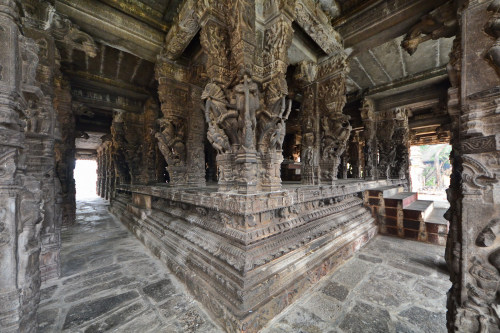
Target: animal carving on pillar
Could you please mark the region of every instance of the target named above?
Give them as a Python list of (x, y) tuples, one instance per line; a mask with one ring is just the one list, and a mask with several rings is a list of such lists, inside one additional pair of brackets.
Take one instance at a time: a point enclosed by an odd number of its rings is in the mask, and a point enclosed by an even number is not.
[(321, 156), (323, 161), (328, 161), (332, 162), (332, 166), (328, 169), (322, 170), (323, 179), (328, 180), (333, 180), (337, 179), (338, 167), (340, 163), (340, 158), (346, 148), (348, 139), (349, 139), (352, 128), (349, 122), (350, 116), (339, 114), (333, 117), (325, 116), (321, 119)]
[(489, 35), (495, 38), (495, 42), (486, 53), (486, 59), (490, 61), (490, 62), (500, 76), (500, 0), (495, 0), (490, 3), (487, 10), (493, 14), (491, 18), (488, 22), (485, 28), (485, 32)]
[(230, 149), (231, 145), (239, 144), (238, 131), (238, 111), (228, 108), (228, 102), (224, 92), (219, 85), (210, 82), (205, 88), (201, 96), (202, 100), (205, 100), (205, 118), (209, 127), (207, 137), (215, 149), (220, 153), (227, 153)]
[(257, 144), (259, 152), (281, 150), (286, 130), (285, 123), (289, 116), (291, 111), (291, 99), (287, 102), (285, 96), (289, 93), (284, 78), (276, 77), (275, 80), (270, 81), (266, 86), (266, 96), (267, 106), (257, 111), (258, 127), (258, 137)]
[(185, 134), (186, 132), (184, 119), (174, 117), (170, 119), (163, 118), (158, 120), (161, 132), (156, 133), (155, 137), (157, 138), (160, 151), (163, 155), (169, 166), (180, 167), (185, 166), (186, 158)]
[(458, 27), (456, 10), (454, 1), (448, 1), (448, 2), (437, 8), (421, 18), (421, 21), (412, 27), (401, 43), (402, 48), (406, 50), (411, 55), (415, 53), (419, 45), (424, 42), (432, 39), (434, 40), (445, 37), (446, 38), (452, 37), (457, 33)]

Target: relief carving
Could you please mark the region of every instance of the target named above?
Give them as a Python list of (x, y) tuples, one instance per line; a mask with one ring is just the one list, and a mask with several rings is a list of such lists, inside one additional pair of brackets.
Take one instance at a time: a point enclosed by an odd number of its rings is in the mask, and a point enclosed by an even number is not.
[(406, 50), (411, 55), (416, 51), (419, 45), (427, 40), (452, 37), (456, 35), (458, 29), (458, 25), (456, 15), (455, 1), (448, 1), (448, 2), (422, 17), (419, 23), (412, 27), (401, 43), (402, 48)]
[(492, 13), (492, 16), (486, 25), (485, 30), (486, 33), (494, 38), (495, 38), (495, 42), (488, 50), (486, 54), (486, 59), (490, 61), (491, 64), (495, 69), (500, 76), (500, 0), (493, 0), (488, 7), (487, 11)]
[(158, 120), (160, 128), (160, 132), (156, 133), (155, 137), (157, 138), (159, 147), (169, 166), (184, 166), (186, 161), (186, 128), (185, 119), (177, 118), (165, 119), (163, 118)]

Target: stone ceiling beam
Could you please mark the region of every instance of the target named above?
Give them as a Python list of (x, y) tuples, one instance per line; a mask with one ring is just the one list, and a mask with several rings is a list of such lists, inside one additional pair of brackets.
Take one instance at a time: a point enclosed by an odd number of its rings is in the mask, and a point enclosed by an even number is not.
[(90, 73), (81, 71), (65, 71), (66, 74), (70, 75), (73, 86), (107, 91), (138, 99), (146, 99), (150, 95), (148, 91), (142, 87), (118, 80), (109, 78), (104, 76), (94, 75)]
[(377, 86), (366, 90), (361, 94), (349, 95), (348, 100), (349, 102), (360, 99), (364, 97), (379, 98), (392, 95), (401, 92), (419, 88), (428, 85), (445, 80), (447, 77), (447, 71), (445, 66), (408, 76), (390, 83)]
[(68, 16), (74, 22), (80, 26), (82, 30), (90, 34), (95, 38), (111, 46), (125, 51), (152, 62), (156, 62), (156, 57), (161, 51), (165, 34), (134, 18), (116, 9), (96, 0), (58, 0), (55, 5), (57, 11)]
[(140, 1), (136, 0), (129, 0), (125, 1), (121, 0), (100, 0), (103, 2), (119, 10), (144, 22), (161, 31), (166, 32), (168, 31), (169, 27), (163, 20), (163, 14), (160, 10), (155, 9)]
[(348, 17), (341, 17), (333, 22), (335, 28), (341, 35), (344, 40), (344, 47), (352, 49), (351, 55), (354, 55), (365, 50), (371, 49), (375, 47), (407, 33), (409, 29), (419, 21), (422, 16), (446, 2), (446, 0), (440, 0), (432, 1), (426, 0), (406, 1), (391, 0), (386, 1), (381, 1), (367, 7), (362, 11), (350, 13)]

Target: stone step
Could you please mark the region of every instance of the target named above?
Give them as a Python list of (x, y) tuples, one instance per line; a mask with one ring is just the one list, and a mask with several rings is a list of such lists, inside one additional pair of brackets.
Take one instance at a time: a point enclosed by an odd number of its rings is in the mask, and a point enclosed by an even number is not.
[(385, 204), (386, 207), (397, 208), (399, 202), (403, 203), (402, 204), (403, 209), (407, 207), (418, 199), (418, 193), (414, 192), (400, 192), (396, 194), (387, 198), (384, 198)]
[(405, 189), (401, 186), (383, 186), (385, 187), (381, 187), (370, 189), (368, 194), (372, 197), (377, 197), (381, 192), (384, 198), (385, 198), (393, 196), (403, 191)]
[(425, 222), (425, 228), (428, 235), (428, 241), (440, 245), (445, 245), (446, 241), (446, 237), (448, 233), (448, 222), (443, 216), (447, 209), (441, 207), (437, 208), (435, 207), (431, 213), (426, 217)]
[(434, 208), (434, 202), (427, 200), (416, 200), (405, 208), (403, 210), (404, 215), (404, 219), (419, 220), (425, 221), (426, 218), (430, 215)]
[(429, 223), (447, 225), (448, 221), (444, 218), (444, 215), (448, 209), (449, 208), (435, 207), (434, 208), (430, 214), (424, 219), (426, 223)]

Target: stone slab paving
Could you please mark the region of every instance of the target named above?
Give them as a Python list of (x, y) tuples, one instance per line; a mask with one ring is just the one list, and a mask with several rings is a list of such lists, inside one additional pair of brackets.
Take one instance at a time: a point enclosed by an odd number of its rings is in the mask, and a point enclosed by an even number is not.
[(76, 224), (62, 231), (62, 276), (59, 280), (46, 283), (42, 286), (41, 301), (38, 314), (39, 332), (102, 332), (106, 331), (127, 332), (202, 332), (212, 333), (221, 332), (220, 328), (211, 321), (198, 302), (194, 300), (176, 278), (170, 274), (167, 268), (157, 259), (118, 221), (108, 213), (106, 200), (96, 199), (91, 201), (77, 202), (77, 215)]
[(446, 293), (451, 286), (444, 259), (444, 247), (387, 236), (378, 235), (365, 247), (339, 269), (323, 279), (313, 290), (271, 321), (262, 331), (266, 333), (299, 332), (309, 333), (324, 332), (363, 333), (367, 332), (434, 333), (446, 333)]
[[(107, 212), (107, 203), (100, 198), (91, 201), (77, 202), (77, 220), (75, 225), (62, 231), (62, 278), (43, 285), (38, 316), (40, 332), (194, 332), (213, 333), (222, 331), (208, 316), (199, 303), (193, 299), (182, 285), (159, 260), (152, 256), (144, 246), (118, 221)], [(443, 247), (386, 236), (378, 236), (363, 249), (339, 269), (326, 277), (315, 287), (267, 325), (262, 331), (266, 333), (297, 332), (307, 333), (336, 332), (430, 332), (435, 333), (446, 332), (446, 292), (451, 287), (446, 270)]]

